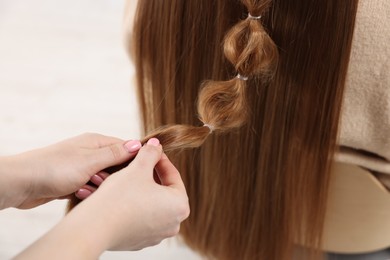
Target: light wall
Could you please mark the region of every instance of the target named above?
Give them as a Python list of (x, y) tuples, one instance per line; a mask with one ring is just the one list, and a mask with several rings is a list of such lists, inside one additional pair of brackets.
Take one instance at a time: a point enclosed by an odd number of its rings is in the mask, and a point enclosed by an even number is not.
[[(132, 82), (133, 69), (127, 57), (122, 42), (124, 1), (110, 0), (0, 0), (0, 156), (12, 154), (50, 144), (59, 140), (86, 132), (96, 132), (125, 139), (140, 138), (139, 117)], [(0, 212), (0, 259), (8, 259), (39, 237), (61, 219), (64, 212), (65, 202), (56, 201), (32, 210), (26, 211), (7, 209)], [(133, 253), (105, 253), (101, 259), (200, 259), (176, 241), (168, 241), (156, 247)], [(135, 1), (128, 0), (131, 6), (135, 6)]]

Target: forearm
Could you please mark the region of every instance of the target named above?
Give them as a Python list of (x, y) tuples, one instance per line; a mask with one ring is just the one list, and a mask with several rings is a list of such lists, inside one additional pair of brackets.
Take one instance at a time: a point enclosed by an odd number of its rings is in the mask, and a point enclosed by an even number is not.
[[(157, 139), (152, 139), (142, 147), (137, 156), (130, 165), (107, 178), (97, 191), (77, 206), (55, 227), (40, 239), (18, 255), (15, 259), (97, 259), (106, 249), (119, 250), (137, 250), (157, 244), (166, 238), (178, 234), (180, 223), (189, 216), (188, 198), (186, 194), (184, 185), (177, 170), (167, 157), (162, 155), (162, 149)], [(162, 184), (157, 184), (154, 177), (156, 172)]]
[(81, 205), (81, 204), (73, 210), (58, 224), (51, 230), (38, 240), (14, 258), (17, 259), (76, 259), (84, 260), (93, 259), (98, 259), (101, 254), (109, 247), (108, 237), (108, 223), (94, 212), (94, 207), (88, 207), (88, 205)]

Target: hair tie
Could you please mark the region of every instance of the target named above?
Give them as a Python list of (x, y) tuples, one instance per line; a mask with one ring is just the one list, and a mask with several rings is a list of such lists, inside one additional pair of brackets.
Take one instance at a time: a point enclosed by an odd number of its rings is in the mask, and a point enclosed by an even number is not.
[(239, 74), (235, 77), (241, 80), (246, 81), (250, 78), (249, 77), (243, 76), (240, 74)]
[(203, 127), (205, 127), (209, 128), (210, 133), (212, 133), (214, 131), (214, 127), (208, 124), (204, 124)]
[(262, 15), (256, 16), (254, 16), (249, 13), (248, 14), (248, 19), (256, 20), (260, 20), (262, 17)]

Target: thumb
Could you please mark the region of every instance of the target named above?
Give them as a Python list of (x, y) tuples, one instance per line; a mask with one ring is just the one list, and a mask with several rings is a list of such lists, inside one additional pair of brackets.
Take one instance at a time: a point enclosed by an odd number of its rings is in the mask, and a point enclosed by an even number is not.
[(156, 172), (157, 172), (160, 179), (162, 185), (171, 187), (179, 190), (185, 193), (186, 193), (186, 190), (184, 184), (182, 180), (179, 172), (165, 154), (163, 154), (161, 159), (156, 166)]
[(125, 143), (121, 142), (113, 144), (94, 150), (92, 154), (94, 163), (94, 168), (95, 166), (97, 171), (100, 171), (109, 167), (121, 164), (129, 160), (134, 157), (142, 146), (141, 142), (137, 140), (132, 140)]
[(130, 167), (134, 167), (140, 171), (145, 172), (149, 171), (152, 175), (155, 167), (157, 163), (161, 160), (162, 153), (162, 147), (160, 144), (159, 140), (156, 138), (151, 138), (139, 151), (135, 159), (134, 159), (130, 165)]

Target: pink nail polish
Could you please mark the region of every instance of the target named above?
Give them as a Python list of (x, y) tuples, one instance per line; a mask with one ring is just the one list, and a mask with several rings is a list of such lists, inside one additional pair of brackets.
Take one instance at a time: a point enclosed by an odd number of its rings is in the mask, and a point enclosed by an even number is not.
[(139, 150), (142, 146), (141, 142), (138, 140), (133, 140), (126, 142), (124, 146), (126, 150), (130, 153), (133, 153)]
[(147, 144), (150, 145), (155, 146), (159, 146), (160, 145), (160, 141), (156, 138), (152, 138), (148, 140)]
[(91, 182), (98, 186), (100, 186), (103, 181), (104, 181), (103, 178), (99, 177), (101, 176), (95, 175), (93, 176), (92, 176), (90, 180), (91, 180)]
[(92, 192), (86, 189), (79, 189), (75, 194), (77, 198), (81, 199), (85, 199), (86, 198), (92, 194)]

